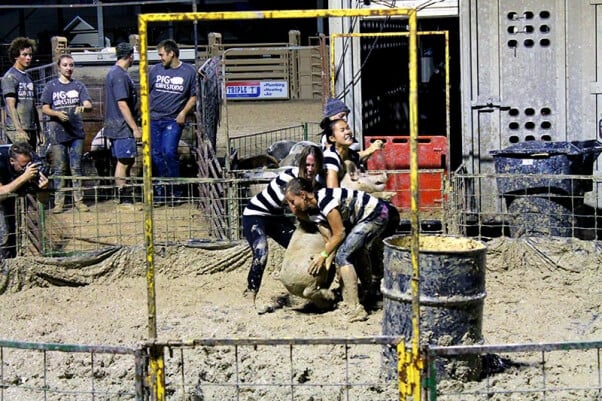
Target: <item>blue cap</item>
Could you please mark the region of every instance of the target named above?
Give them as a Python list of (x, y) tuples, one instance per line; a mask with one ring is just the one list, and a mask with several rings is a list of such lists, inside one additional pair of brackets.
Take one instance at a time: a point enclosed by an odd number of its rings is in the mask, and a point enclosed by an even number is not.
[(331, 117), (342, 112), (349, 113), (350, 109), (346, 106), (344, 102), (339, 99), (335, 98), (329, 98), (326, 103), (324, 110), (324, 117)]

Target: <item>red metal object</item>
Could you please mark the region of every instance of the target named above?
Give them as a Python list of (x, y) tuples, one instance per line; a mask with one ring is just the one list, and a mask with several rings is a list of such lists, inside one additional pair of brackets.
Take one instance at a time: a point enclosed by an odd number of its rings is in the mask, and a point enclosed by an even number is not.
[[(419, 171), (418, 185), (419, 189), (419, 210), (423, 211), (436, 210), (441, 209), (443, 198), (442, 190), (443, 186), (444, 172), (441, 170), (430, 170), (428, 171)], [(395, 192), (395, 194), (391, 199), (391, 203), (401, 210), (410, 210), (411, 204), (410, 181), (410, 177), (409, 172), (402, 172), (388, 173), (388, 179), (385, 187), (385, 191)]]
[[(396, 192), (390, 201), (401, 210), (409, 210), (411, 206), (410, 181), (409, 169), (410, 165), (410, 149), (409, 136), (372, 136), (364, 138), (365, 149), (375, 141), (381, 139), (384, 143), (384, 149), (373, 154), (367, 162), (367, 170), (389, 170), (385, 191)], [(441, 208), (442, 203), (442, 195), (443, 181), (446, 175), (447, 149), (447, 138), (443, 136), (420, 136), (418, 140), (419, 190), (419, 208), (424, 211)], [(394, 171), (396, 170), (408, 170), (406, 171)]]

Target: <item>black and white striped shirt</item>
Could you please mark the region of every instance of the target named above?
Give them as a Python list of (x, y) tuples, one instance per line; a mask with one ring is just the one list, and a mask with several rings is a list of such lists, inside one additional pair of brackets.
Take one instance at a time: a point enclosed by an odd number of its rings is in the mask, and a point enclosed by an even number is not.
[(310, 217), (316, 224), (327, 223), (327, 216), (333, 209), (337, 208), (341, 214), (344, 226), (355, 225), (368, 217), (375, 209), (380, 200), (371, 195), (362, 191), (353, 190), (345, 188), (323, 188), (316, 192), (319, 214), (310, 213)]
[[(336, 151), (335, 145), (331, 145), (330, 147), (324, 150), (324, 167), (325, 171), (330, 170), (334, 170), (337, 174), (340, 183), (343, 178), (346, 172), (344, 162), (341, 157)], [(359, 169), (360, 165), (360, 156), (355, 150), (349, 149), (348, 152), (349, 158)]]
[[(287, 183), (293, 179), (299, 177), (299, 167), (295, 167), (285, 170), (269, 182), (266, 188), (249, 200), (243, 212), (243, 216), (279, 216), (284, 214), (286, 206), (284, 202), (285, 196), (283, 191)], [(316, 179), (318, 188), (325, 187), (323, 175), (318, 175)]]

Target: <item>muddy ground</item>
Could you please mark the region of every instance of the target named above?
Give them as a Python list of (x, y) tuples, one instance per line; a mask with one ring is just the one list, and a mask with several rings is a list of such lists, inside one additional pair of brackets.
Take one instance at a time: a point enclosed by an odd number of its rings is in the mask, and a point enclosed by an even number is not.
[[(258, 299), (258, 303), (268, 303), (279, 297), (286, 302), (284, 308), (259, 316), (243, 295), (250, 254), (244, 243), (225, 249), (204, 249), (184, 247), (156, 247), (157, 272), (156, 287), (157, 337), (159, 341), (188, 341), (193, 339), (254, 338), (349, 338), (381, 335), (383, 309), (372, 309), (366, 322), (349, 324), (338, 310), (322, 313), (303, 309), (301, 300), (286, 297), (277, 277), (283, 250), (273, 243), (270, 261)], [(134, 347), (148, 339), (147, 290), (143, 243), (140, 237), (140, 245), (117, 251), (93, 266), (66, 267), (42, 258), (23, 258), (7, 262), (0, 286), (0, 339), (16, 341)], [(600, 246), (599, 242), (559, 239), (522, 240), (497, 239), (488, 243), (486, 270), (486, 295), (482, 320), (482, 336), (485, 344), (509, 344), (600, 340), (602, 336), (602, 285)], [(341, 346), (299, 347), (291, 357), (288, 347), (244, 347), (234, 351), (232, 347), (186, 348), (186, 364), (179, 359), (179, 349), (166, 356), (168, 399), (211, 400), (278, 400), (283, 399), (308, 400), (388, 400), (397, 398), (395, 383), (381, 378), (381, 346), (350, 347), (349, 354)], [(468, 383), (448, 379), (440, 387), (445, 393), (469, 391), (490, 386), (491, 398), (448, 397), (452, 399), (543, 399), (542, 393), (508, 396), (494, 391), (541, 385), (541, 355), (524, 353), (503, 355), (517, 364), (508, 363), (504, 372), (491, 374), (484, 380)], [(230, 129), (254, 132), (294, 122), (318, 121), (320, 112), (319, 103), (233, 104), (229, 113)], [(4, 348), (4, 378), (11, 385), (2, 389), (9, 399), (42, 399), (39, 392), (27, 393), (25, 389), (43, 384), (40, 356), (32, 351), (22, 354)], [(594, 384), (600, 368), (586, 352), (566, 352), (546, 363), (548, 387), (580, 387)], [(98, 355), (96, 390), (122, 392), (132, 391), (134, 373), (130, 359), (110, 358)], [(73, 354), (48, 360), (51, 371), (46, 379), (74, 389), (89, 386), (85, 354), (82, 362)], [(285, 382), (285, 386), (241, 387), (197, 387), (199, 383), (234, 383), (237, 377), (243, 383)], [(600, 393), (573, 391), (546, 394), (546, 399), (600, 399)], [(349, 390), (335, 386), (322, 386), (330, 381), (377, 382)], [(49, 399), (91, 399), (76, 392), (71, 395), (51, 395)], [(132, 399), (130, 395), (115, 394), (95, 399)], [(180, 384), (183, 380), (186, 393), (184, 397)]]

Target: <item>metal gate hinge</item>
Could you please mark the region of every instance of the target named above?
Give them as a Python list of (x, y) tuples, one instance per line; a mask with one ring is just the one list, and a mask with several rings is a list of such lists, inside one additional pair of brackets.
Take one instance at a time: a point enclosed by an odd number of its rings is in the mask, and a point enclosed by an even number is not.
[(474, 110), (479, 110), (483, 112), (493, 112), (495, 108), (501, 111), (509, 110), (511, 106), (504, 106), (500, 104), (495, 104), (492, 102), (487, 102), (489, 103), (473, 105), (470, 107)]

